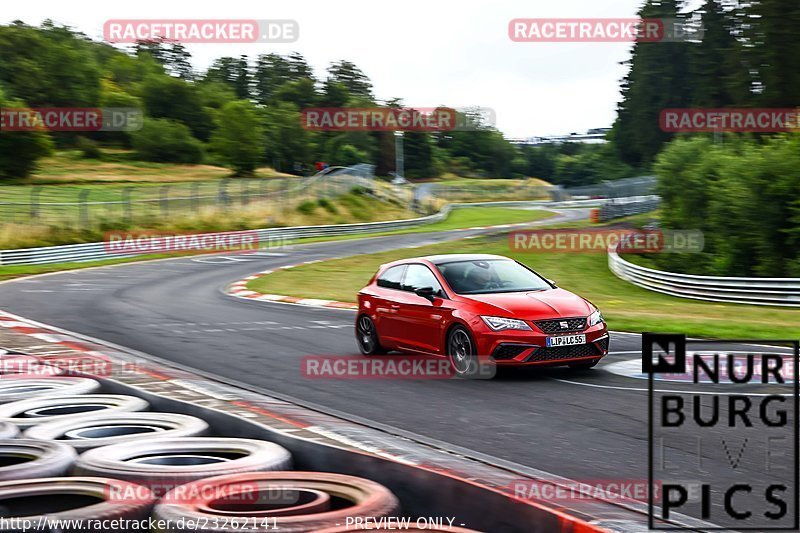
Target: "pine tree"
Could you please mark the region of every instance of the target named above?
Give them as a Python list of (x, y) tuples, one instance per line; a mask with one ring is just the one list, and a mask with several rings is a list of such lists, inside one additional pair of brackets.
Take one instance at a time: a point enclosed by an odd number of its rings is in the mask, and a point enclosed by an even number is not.
[[(690, 87), (688, 82), (689, 42), (655, 42), (637, 41), (634, 45), (631, 58), (628, 62), (631, 69), (621, 84), (622, 100), (618, 107), (618, 115), (614, 127), (613, 136), (622, 161), (636, 167), (643, 167), (650, 164), (666, 142), (671, 139), (671, 134), (662, 131), (659, 125), (660, 112), (666, 108), (686, 107), (690, 99)], [(648, 0), (639, 12), (640, 19), (674, 19), (685, 18), (679, 15), (682, 0)]]

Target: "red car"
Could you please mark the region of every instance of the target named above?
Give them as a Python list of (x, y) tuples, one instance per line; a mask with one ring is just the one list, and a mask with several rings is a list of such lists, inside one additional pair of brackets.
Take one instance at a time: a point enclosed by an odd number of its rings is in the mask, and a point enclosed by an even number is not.
[(573, 368), (586, 369), (593, 367), (608, 353), (609, 333), (600, 311), (588, 301), (556, 285), (517, 261), (497, 255), (439, 255), (400, 260), (382, 266), (366, 286), (358, 293), (359, 309), (356, 321), (356, 336), (361, 353), (374, 356), (390, 350), (438, 355), (449, 358), (457, 374), (465, 374), (479, 356), (489, 356), (496, 365), (568, 365)]

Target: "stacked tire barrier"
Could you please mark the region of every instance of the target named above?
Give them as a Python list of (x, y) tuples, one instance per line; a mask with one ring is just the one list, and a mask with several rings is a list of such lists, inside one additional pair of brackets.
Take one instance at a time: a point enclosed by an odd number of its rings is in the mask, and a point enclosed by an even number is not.
[[(0, 376), (0, 506), (5, 522), (0, 521), (0, 531), (17, 531), (24, 522), (44, 531), (102, 531), (142, 530), (142, 523), (157, 524), (155, 531), (200, 531), (219, 532), (277, 530), (287, 532), (336, 531), (349, 520), (361, 526), (349, 526), (347, 530), (384, 531), (375, 523), (403, 514), (401, 501), (384, 485), (361, 477), (328, 472), (294, 471), (292, 454), (280, 444), (260, 439), (221, 435), (212, 423), (193, 415), (156, 411), (148, 399), (110, 389), (99, 380), (50, 372), (34, 376), (47, 365), (33, 356), (0, 352), (3, 372)], [(447, 528), (450, 532), (470, 532), (466, 529)], [(431, 526), (426, 531), (441, 531)]]

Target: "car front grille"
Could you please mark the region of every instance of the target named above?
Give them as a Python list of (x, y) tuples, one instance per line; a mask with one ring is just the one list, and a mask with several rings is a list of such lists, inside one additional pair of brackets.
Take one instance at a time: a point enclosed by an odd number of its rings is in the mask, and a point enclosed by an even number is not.
[(546, 333), (550, 334), (582, 331), (586, 328), (587, 318), (585, 317), (579, 317), (575, 318), (568, 318), (548, 320), (542, 320), (534, 322), (539, 329)]
[(532, 353), (525, 362), (534, 362), (551, 361), (585, 357), (598, 356), (603, 353), (596, 347), (594, 343), (591, 343), (572, 346), (548, 347), (540, 347)]

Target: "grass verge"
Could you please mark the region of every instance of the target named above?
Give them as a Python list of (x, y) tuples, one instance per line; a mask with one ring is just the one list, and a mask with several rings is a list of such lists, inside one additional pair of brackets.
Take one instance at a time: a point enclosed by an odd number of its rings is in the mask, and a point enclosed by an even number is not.
[(602, 310), (611, 329), (636, 332), (649, 331), (683, 333), (693, 336), (712, 338), (800, 338), (800, 311), (787, 309), (696, 301), (668, 296), (639, 288), (617, 278), (608, 270), (606, 254), (548, 253), (522, 253), (509, 249), (507, 236), (494, 236), (440, 244), (414, 249), (400, 250), (316, 263), (274, 273), (250, 282), (249, 288), (262, 292), (310, 298), (319, 298), (354, 302), (356, 292), (364, 285), (381, 264), (398, 259), (437, 253), (493, 253), (512, 257), (530, 266), (546, 277), (557, 281), (558, 285), (590, 300)]
[[(416, 233), (442, 231), (479, 225), (492, 225), (539, 220), (552, 215), (550, 212), (538, 210), (526, 210), (494, 208), (455, 209), (446, 220), (425, 226), (392, 232), (372, 234), (361, 234), (298, 240), (287, 244), (316, 242), (345, 239), (354, 239), (398, 233)], [(313, 203), (305, 217), (298, 212), (295, 219), (296, 225), (309, 224), (325, 224), (353, 222), (354, 218), (348, 208), (361, 209), (358, 219), (379, 219), (385, 217), (403, 218), (407, 213), (388, 207), (382, 203), (366, 202), (371, 207), (364, 212), (362, 203), (357, 200), (355, 204), (351, 200), (323, 202), (321, 206), (318, 201)], [(25, 276), (66, 270), (70, 270), (176, 256), (176, 254), (160, 254), (90, 262), (59, 263), (43, 265), (0, 266), (0, 281)], [(330, 213), (334, 208), (336, 213)]]

